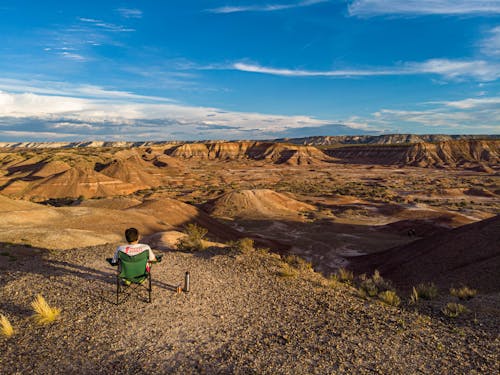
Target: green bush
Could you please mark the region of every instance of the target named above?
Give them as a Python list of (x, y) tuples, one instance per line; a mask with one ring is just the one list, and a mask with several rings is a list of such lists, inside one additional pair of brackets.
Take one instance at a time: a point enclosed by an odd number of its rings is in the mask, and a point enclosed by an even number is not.
[(467, 311), (466, 307), (460, 304), (456, 303), (448, 303), (441, 311), (448, 317), (453, 318), (457, 317), (463, 313)]
[(337, 272), (337, 278), (340, 282), (348, 284), (352, 284), (354, 277), (354, 276), (353, 272), (342, 267), (343, 268), (339, 268)]
[(429, 299), (434, 299), (438, 294), (438, 289), (435, 285), (434, 283), (430, 282), (426, 283), (422, 283), (418, 285), (417, 284), (416, 290), (418, 294), (418, 296), (424, 299), (431, 300)]
[(400, 303), (400, 299), (394, 291), (387, 290), (378, 294), (379, 299), (386, 304), (393, 306), (398, 306)]
[(180, 239), (177, 244), (177, 249), (185, 251), (200, 251), (204, 249), (204, 244), (203, 246), (202, 240), (208, 232), (208, 230), (195, 224), (191, 224), (186, 225), (185, 232), (187, 236)]
[(234, 245), (234, 249), (243, 254), (248, 253), (254, 251), (254, 242), (252, 239), (248, 238), (242, 238), (237, 241)]
[(464, 286), (460, 288), (451, 288), (449, 293), (453, 296), (457, 297), (461, 300), (468, 300), (472, 298), (477, 294), (477, 290), (470, 288), (466, 286)]

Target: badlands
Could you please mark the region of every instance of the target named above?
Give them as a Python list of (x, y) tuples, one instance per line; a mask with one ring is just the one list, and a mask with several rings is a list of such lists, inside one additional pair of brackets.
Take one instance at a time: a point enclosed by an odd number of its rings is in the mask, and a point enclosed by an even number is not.
[[(0, 338), (0, 373), (319, 373), (498, 373), (500, 294), (500, 140), (491, 137), (483, 139), (424, 139), (393, 136), (390, 140), (316, 137), (297, 140), (178, 143), (174, 142), (51, 144), (0, 144), (0, 313), (10, 318), (16, 332), (11, 338)], [(149, 305), (133, 294), (121, 305), (114, 306), (115, 270), (104, 261), (123, 240), (123, 229), (136, 226), (155, 252), (165, 256), (153, 269), (153, 302)], [(60, 319), (49, 326), (37, 326), (31, 318), (30, 303), (39, 292), (62, 310)], [(176, 248), (189, 223), (207, 229), (201, 252)], [(186, 270), (192, 274), (192, 290), (188, 293), (175, 294)], [(432, 284), (438, 294), (427, 300), (424, 292), (415, 298), (414, 287)], [(465, 302), (449, 291), (467, 286), (477, 292)], [(382, 303), (385, 290), (399, 295), (399, 303)], [(451, 313), (449, 303), (465, 307), (456, 317)], [(370, 282), (379, 289), (372, 296)]]

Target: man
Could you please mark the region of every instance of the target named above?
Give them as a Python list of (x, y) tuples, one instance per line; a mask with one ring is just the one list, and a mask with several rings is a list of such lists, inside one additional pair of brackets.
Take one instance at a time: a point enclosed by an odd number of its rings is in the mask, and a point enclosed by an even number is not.
[(112, 262), (117, 263), (119, 259), (119, 252), (122, 252), (130, 256), (133, 256), (141, 253), (144, 251), (149, 251), (149, 261), (147, 267), (148, 272), (150, 267), (149, 262), (156, 262), (157, 260), (149, 245), (145, 244), (141, 244), (138, 242), (139, 238), (139, 231), (135, 228), (128, 228), (125, 232), (125, 237), (128, 243), (127, 245), (122, 245), (117, 248), (113, 257)]

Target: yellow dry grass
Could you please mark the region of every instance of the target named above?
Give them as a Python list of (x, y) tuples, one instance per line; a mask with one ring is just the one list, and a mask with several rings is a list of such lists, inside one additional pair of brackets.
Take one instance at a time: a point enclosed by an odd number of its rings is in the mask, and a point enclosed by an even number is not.
[(38, 294), (35, 300), (30, 304), (35, 312), (34, 317), (38, 324), (48, 324), (54, 322), (60, 314), (60, 309), (54, 307), (50, 307), (42, 295)]
[(14, 330), (10, 322), (6, 316), (0, 314), (0, 326), (2, 334), (7, 337), (11, 337), (14, 333)]

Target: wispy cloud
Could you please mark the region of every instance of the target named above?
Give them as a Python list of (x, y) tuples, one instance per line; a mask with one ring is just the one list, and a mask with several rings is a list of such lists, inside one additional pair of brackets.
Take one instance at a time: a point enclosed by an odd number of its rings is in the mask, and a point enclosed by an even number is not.
[(231, 6), (225, 6), (211, 9), (207, 9), (208, 12), (222, 14), (234, 13), (243, 12), (269, 12), (290, 9), (295, 8), (306, 7), (317, 4), (327, 2), (330, 0), (307, 0), (295, 3), (279, 4), (263, 4), (253, 5)]
[(382, 109), (374, 113), (372, 118), (367, 120), (373, 125), (381, 128), (386, 127), (398, 129), (401, 125), (415, 129), (423, 128), (430, 129), (438, 129), (442, 132), (476, 133), (483, 133), (498, 134), (500, 127), (500, 97), (491, 97), (487, 98), (469, 98), (453, 101), (447, 101), (428, 103), (424, 105), (426, 108), (417, 110), (393, 109)]
[(148, 134), (148, 139), (191, 139), (195, 137), (206, 138), (232, 138), (263, 137), (271, 138), (276, 134), (288, 129), (321, 126), (332, 122), (308, 116), (290, 116), (247, 112), (225, 111), (218, 108), (193, 106), (171, 103), (140, 100), (131, 98), (134, 94), (109, 91), (112, 95), (108, 98), (89, 98), (29, 93), (0, 92), (0, 130), (11, 131), (32, 131), (31, 137), (35, 139), (39, 131), (47, 138), (47, 132), (56, 131), (61, 134), (80, 134), (80, 138), (112, 139), (125, 135), (130, 139), (137, 139), (137, 136)]
[(285, 69), (280, 68), (266, 67), (256, 64), (251, 64), (239, 62), (232, 65), (232, 69), (246, 72), (293, 77), (339, 77), (341, 78), (371, 76), (406, 75), (431, 74), (436, 74), (444, 77), (448, 79), (460, 79), (471, 78), (480, 81), (493, 81), (500, 78), (500, 64), (483, 60), (475, 60), (469, 61), (442, 59), (432, 59), (422, 62), (410, 62), (391, 67), (371, 69), (345, 69), (321, 71)]
[(349, 6), (349, 14), (355, 16), (366, 17), (384, 15), (475, 15), (479, 14), (486, 15), (500, 14), (500, 2), (497, 0), (353, 0)]
[(142, 18), (143, 14), (143, 13), (140, 9), (126, 8), (119, 8), (115, 10), (123, 17), (126, 18)]
[(488, 56), (500, 57), (500, 26), (497, 26), (489, 31), (488, 36), (480, 42), (480, 49), (482, 53)]
[(65, 51), (64, 52), (60, 52), (59, 55), (62, 56), (62, 57), (70, 60), (83, 62), (88, 60), (87, 58), (79, 54)]
[(107, 99), (111, 100), (116, 99), (124, 99), (140, 101), (174, 102), (171, 99), (163, 97), (139, 95), (125, 91), (111, 90), (96, 85), (80, 84), (72, 84), (64, 82), (50, 81), (26, 80), (11, 79), (5, 78), (0, 78), (0, 90), (3, 90), (15, 93), (24, 93), (46, 95), (67, 96), (75, 98)]
[(96, 27), (112, 32), (134, 32), (135, 30), (136, 29), (125, 27), (127, 26), (118, 25), (111, 23), (107, 23), (97, 19), (80, 17), (79, 20), (82, 22), (91, 24)]

